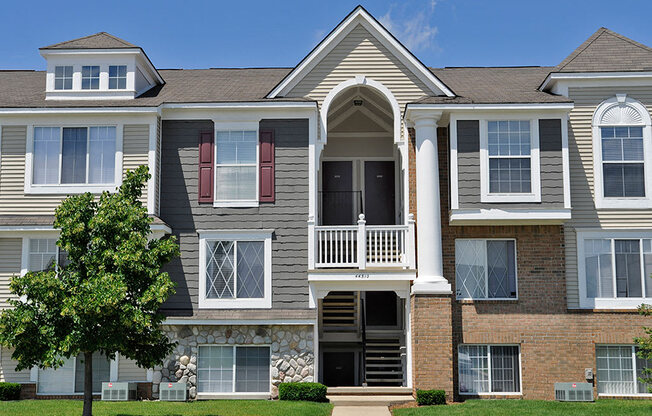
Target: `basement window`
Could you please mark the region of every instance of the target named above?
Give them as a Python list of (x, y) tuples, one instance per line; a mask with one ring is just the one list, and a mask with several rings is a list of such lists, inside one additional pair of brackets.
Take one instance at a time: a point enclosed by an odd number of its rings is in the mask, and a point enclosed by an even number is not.
[(494, 394), (520, 394), (520, 350), (518, 345), (460, 345), (458, 350), (459, 384), (459, 393), (468, 395), (485, 393)]

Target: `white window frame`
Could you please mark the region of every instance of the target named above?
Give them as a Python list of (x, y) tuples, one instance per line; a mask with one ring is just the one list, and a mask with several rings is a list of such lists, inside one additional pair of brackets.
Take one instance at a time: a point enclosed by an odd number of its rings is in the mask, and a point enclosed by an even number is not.
[[(213, 207), (258, 207), (260, 193), (259, 189), (260, 185), (260, 157), (259, 122), (220, 122), (214, 121), (214, 136), (213, 140), (214, 144), (214, 161), (213, 165), (214, 173), (214, 187), (213, 191), (214, 199)], [(218, 149), (217, 142), (217, 133), (225, 131), (256, 131), (256, 162), (255, 169), (256, 173), (255, 192), (255, 198), (251, 200), (218, 200), (217, 185), (217, 173), (218, 169), (217, 158)], [(220, 166), (231, 166), (230, 164)]]
[[(485, 262), (484, 266), (485, 274), (485, 293), (488, 294), (488, 267), (486, 255), (487, 243), (489, 241), (514, 241), (514, 256), (515, 278), (516, 296), (512, 298), (510, 297), (505, 298), (493, 297), (476, 298), (472, 297), (459, 297), (456, 293), (456, 300), (469, 300), (492, 301), (514, 301), (518, 300), (518, 255), (517, 240), (514, 238), (459, 238), (454, 241), (483, 241), (485, 250)], [(455, 276), (456, 290), (457, 293), (457, 273)], [(457, 257), (457, 253), (455, 253), (455, 257)]]
[[(600, 344), (595, 344), (596, 377), (598, 372), (597, 361), (597, 347), (630, 347), (632, 351), (631, 356), (632, 362), (632, 366), (634, 378), (634, 382), (638, 383), (636, 360), (637, 357), (635, 351), (636, 345), (626, 344), (607, 344), (602, 343)], [(652, 393), (642, 393), (620, 394), (598, 393), (598, 397), (602, 396), (603, 397), (652, 397)], [(597, 386), (600, 381), (599, 378), (596, 382), (596, 389), (597, 391)]]
[[(233, 392), (201, 392), (197, 391), (198, 397), (205, 396), (205, 397), (210, 396), (226, 399), (231, 397), (244, 399), (251, 398), (267, 398), (271, 392), (272, 381), (271, 362), (272, 351), (271, 350), (271, 344), (264, 343), (266, 344), (199, 344), (197, 350), (197, 387), (199, 384), (199, 347), (231, 347), (233, 350), (233, 377), (232, 382), (233, 388)], [(269, 368), (269, 378), (268, 391), (260, 392), (235, 392), (236, 382), (237, 347), (265, 347), (269, 348), (270, 357)]]
[[(110, 91), (120, 91), (127, 90), (127, 85), (129, 69), (128, 65), (124, 64), (110, 64), (107, 68), (107, 89)], [(112, 67), (124, 67), (125, 69), (125, 76), (123, 77), (118, 76), (116, 77), (111, 77), (110, 72), (110, 68)], [(110, 83), (111, 79), (115, 79), (117, 80), (124, 79), (125, 81), (125, 88), (112, 88), (110, 87)]]
[[(40, 124), (30, 125), (27, 130), (27, 148), (25, 160), (25, 175), (24, 192), (27, 194), (53, 194), (57, 195), (76, 194), (87, 192), (98, 193), (105, 191), (113, 191), (122, 184), (123, 127), (123, 123), (68, 123), (58, 124), (38, 123)], [(50, 127), (59, 128), (59, 166), (58, 173), (60, 182), (61, 170), (61, 165), (63, 138), (62, 140), (63, 128), (74, 128), (83, 127), (89, 129), (92, 127), (115, 127), (116, 131), (115, 144), (115, 152), (114, 179), (113, 183), (107, 184), (34, 184), (33, 179), (34, 137), (34, 132), (36, 127)], [(91, 136), (87, 133), (87, 142)], [(86, 175), (88, 175), (88, 162)], [(88, 158), (88, 146), (87, 148), (87, 160)]]
[[(617, 239), (652, 239), (652, 230), (622, 230), (608, 231), (604, 230), (586, 231), (581, 231), (577, 230), (577, 249), (578, 283), (580, 299), (580, 308), (591, 309), (637, 309), (640, 304), (652, 302), (652, 298), (642, 297), (616, 297), (615, 282), (615, 258), (612, 257), (612, 271), (614, 282), (614, 298), (587, 298), (586, 269), (584, 250), (584, 241), (588, 239), (611, 239), (611, 255), (614, 256), (613, 241)], [(652, 284), (652, 279), (645, 275), (643, 257), (641, 254), (641, 277), (645, 280), (642, 287), (642, 294), (645, 295), (646, 285)], [(641, 243), (641, 253), (643, 253), (643, 248)]]
[[(648, 111), (645, 106), (638, 101), (628, 97), (624, 94), (619, 94), (602, 102), (595, 110), (592, 121), (594, 188), (596, 209), (643, 209), (652, 208), (652, 122)], [(643, 127), (644, 170), (645, 190), (645, 197), (604, 197), (602, 146), (601, 127), (617, 127), (621, 126)], [(640, 115), (640, 122), (635, 122), (620, 119), (610, 123), (601, 121), (606, 112), (617, 106), (626, 107)]]
[[(528, 115), (506, 114), (501, 116), (487, 117), (479, 120), (480, 126), (480, 170), (481, 202), (486, 203), (507, 202), (505, 203), (520, 202), (541, 202), (540, 160), (539, 141), (539, 118)], [(530, 142), (531, 188), (531, 193), (493, 193), (489, 192), (489, 163), (488, 140), (488, 121), (530, 121)], [(527, 156), (520, 156), (517, 158), (527, 158)]]
[[(459, 395), (474, 396), (515, 396), (517, 395), (522, 396), (523, 392), (522, 381), (523, 377), (522, 368), (522, 356), (521, 345), (513, 343), (499, 344), (466, 343), (458, 344), (457, 352), (458, 366), (458, 384), (457, 388)], [(487, 354), (488, 364), (487, 368), (488, 372), (488, 383), (491, 390), (491, 347), (499, 347), (503, 346), (518, 347), (519, 382), (519, 392), (461, 392), (459, 386), (461, 366), (459, 364), (460, 346), (480, 346), (487, 347)]]
[[(230, 230), (202, 231), (198, 231), (199, 237), (199, 294), (198, 309), (270, 309), (272, 306), (272, 238), (273, 230)], [(206, 244), (207, 240), (238, 241), (260, 241), (264, 242), (264, 298), (206, 299)]]
[[(72, 65), (56, 65), (54, 68), (54, 82), (53, 87), (55, 91), (72, 91), (74, 86), (73, 84), (74, 82), (74, 66)], [(56, 81), (60, 78), (63, 82), (65, 87), (65, 82), (68, 77), (65, 76), (65, 68), (71, 68), (72, 73), (71, 74), (69, 78), (70, 79), (71, 83), (71, 87), (69, 88), (61, 88), (57, 89), (56, 86)], [(56, 72), (57, 68), (64, 68), (64, 73), (63, 77), (59, 78), (56, 76)]]

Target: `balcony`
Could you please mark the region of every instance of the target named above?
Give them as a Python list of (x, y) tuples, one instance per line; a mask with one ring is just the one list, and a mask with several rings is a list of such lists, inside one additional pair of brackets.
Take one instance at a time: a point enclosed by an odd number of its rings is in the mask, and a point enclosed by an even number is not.
[(408, 225), (366, 225), (365, 214), (359, 214), (357, 225), (337, 225), (317, 226), (309, 222), (309, 266), (310, 270), (319, 269), (361, 269), (384, 268), (415, 269), (415, 245), (414, 222), (412, 215), (408, 215)]

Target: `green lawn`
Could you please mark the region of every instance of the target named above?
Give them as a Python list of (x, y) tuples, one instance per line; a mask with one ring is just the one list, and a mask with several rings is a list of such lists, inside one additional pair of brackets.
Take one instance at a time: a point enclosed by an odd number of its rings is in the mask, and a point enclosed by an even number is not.
[(565, 403), (550, 401), (518, 400), (469, 400), (461, 404), (455, 404), (439, 406), (430, 406), (415, 408), (395, 409), (393, 413), (397, 416), (428, 416), (435, 415), (447, 416), (452, 415), (459, 416), (463, 415), (502, 416), (558, 415), (562, 416), (602, 416), (621, 415), (634, 416), (643, 415), (648, 416), (652, 415), (652, 400), (617, 400), (605, 399), (590, 403)]
[[(332, 407), (329, 403), (247, 400), (220, 400), (218, 401), (202, 401), (182, 403), (178, 402), (103, 402), (97, 401), (93, 403), (93, 416), (100, 416), (330, 416)], [(41, 416), (77, 416), (82, 414), (82, 402), (70, 400), (25, 400), (12, 402), (0, 402), (0, 415)]]

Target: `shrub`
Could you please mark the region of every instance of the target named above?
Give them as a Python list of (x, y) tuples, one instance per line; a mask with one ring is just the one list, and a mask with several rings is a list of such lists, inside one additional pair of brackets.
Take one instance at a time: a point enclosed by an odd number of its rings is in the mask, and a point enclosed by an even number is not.
[(417, 390), (416, 395), (416, 400), (419, 405), (441, 405), (446, 403), (446, 395), (444, 390)]
[(279, 400), (301, 401), (326, 402), (327, 387), (323, 384), (311, 382), (289, 382), (279, 384)]
[(20, 396), (21, 389), (21, 385), (17, 383), (0, 382), (0, 401), (19, 400)]

